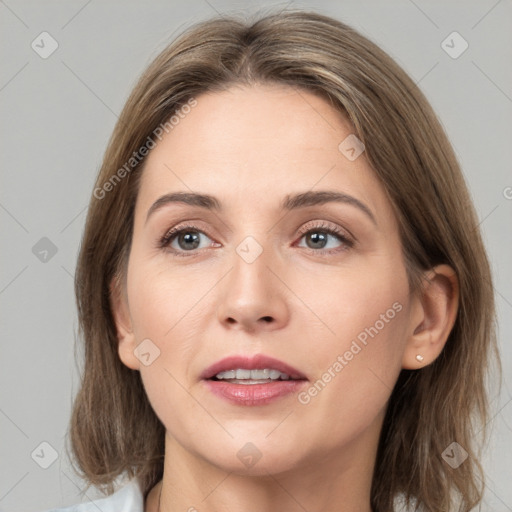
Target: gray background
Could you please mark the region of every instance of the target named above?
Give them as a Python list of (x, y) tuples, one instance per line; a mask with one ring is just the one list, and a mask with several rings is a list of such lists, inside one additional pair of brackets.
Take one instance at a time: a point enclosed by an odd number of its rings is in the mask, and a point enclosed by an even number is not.
[[(0, 192), (0, 219), (2, 234), (0, 281), (1, 346), (0, 389), (0, 511), (35, 511), (89, 500), (98, 494), (92, 490), (80, 497), (81, 482), (71, 470), (64, 449), (71, 404), (79, 382), (74, 357), (76, 318), (72, 280), (87, 204), (106, 144), (123, 105), (140, 72), (179, 31), (193, 23), (219, 13), (252, 12), (262, 7), (289, 5), (314, 9), (349, 23), (383, 47), (420, 84), (443, 123), (458, 155), (474, 198), (494, 272), (505, 380), (501, 396), (492, 398), (492, 439), (484, 460), (487, 477), (486, 500), (482, 510), (512, 511), (512, 395), (510, 389), (512, 370), (511, 346), (512, 322), (511, 226), (512, 214), (511, 131), (512, 109), (512, 4), (510, 0), (444, 1), (397, 0), (385, 2), (373, 1), (245, 2), (210, 0), (135, 2), (85, 0), (62, 2), (0, 0), (1, 70), (0, 84), (2, 184)], [(440, 43), (455, 30), (469, 43), (469, 48), (455, 60), (444, 51)], [(43, 60), (30, 45), (43, 31), (47, 31), (60, 45), (54, 53)], [(50, 443), (59, 458), (45, 470), (39, 465), (51, 462), (51, 450), (40, 442)], [(49, 241), (39, 242), (44, 236), (51, 240), (58, 252), (45, 254)]]

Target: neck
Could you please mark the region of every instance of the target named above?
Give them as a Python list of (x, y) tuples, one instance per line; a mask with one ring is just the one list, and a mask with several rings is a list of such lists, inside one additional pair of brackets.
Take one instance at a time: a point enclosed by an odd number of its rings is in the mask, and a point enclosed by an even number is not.
[(346, 446), (337, 451), (330, 450), (285, 471), (272, 472), (272, 468), (266, 468), (263, 474), (248, 476), (232, 470), (220, 468), (190, 452), (167, 433), (165, 445), (164, 479), (152, 489), (147, 501), (146, 512), (175, 512), (179, 511), (198, 512), (219, 512), (227, 510), (258, 510), (262, 511), (281, 510), (285, 512), (301, 512), (305, 510), (323, 512), (371, 512), (370, 499), (371, 484), (381, 422), (376, 429), (372, 427)]

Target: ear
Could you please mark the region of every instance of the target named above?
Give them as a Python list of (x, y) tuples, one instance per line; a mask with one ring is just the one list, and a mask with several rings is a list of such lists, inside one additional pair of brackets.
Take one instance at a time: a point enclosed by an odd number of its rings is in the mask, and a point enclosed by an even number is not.
[(133, 332), (127, 297), (119, 276), (116, 274), (110, 284), (110, 300), (112, 312), (116, 326), (118, 343), (118, 351), (121, 361), (129, 368), (135, 370), (139, 370), (140, 366), (140, 361), (136, 357), (134, 353), (136, 346), (136, 340)]
[(419, 369), (433, 362), (442, 351), (456, 320), (459, 303), (459, 288), (457, 276), (450, 266), (443, 264), (435, 267), (424, 276), (424, 284), (417, 297), (415, 303), (409, 337), (402, 360), (402, 369)]

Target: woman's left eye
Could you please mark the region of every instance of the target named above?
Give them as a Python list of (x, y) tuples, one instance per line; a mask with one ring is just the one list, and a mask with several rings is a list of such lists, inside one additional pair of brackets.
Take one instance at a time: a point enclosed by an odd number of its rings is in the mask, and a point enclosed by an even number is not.
[[(301, 239), (306, 238), (306, 248), (310, 249), (321, 254), (326, 253), (331, 253), (345, 250), (352, 247), (354, 244), (352, 240), (340, 230), (323, 225), (319, 226), (315, 226), (302, 233)], [(329, 239), (337, 239), (338, 245), (336, 248), (336, 242), (334, 247), (327, 247), (329, 244)]]

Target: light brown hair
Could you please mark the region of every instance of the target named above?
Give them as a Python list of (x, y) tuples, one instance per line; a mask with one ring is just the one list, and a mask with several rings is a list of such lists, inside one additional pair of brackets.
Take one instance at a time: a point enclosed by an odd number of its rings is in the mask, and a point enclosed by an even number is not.
[[(139, 476), (145, 496), (163, 475), (164, 428), (148, 401), (138, 372), (127, 368), (118, 357), (116, 329), (111, 308), (111, 282), (116, 279), (122, 288), (131, 241), (135, 203), (144, 160), (126, 168), (126, 163), (146, 142), (160, 124), (167, 122), (178, 108), (207, 91), (219, 91), (235, 84), (276, 83), (319, 94), (351, 121), (355, 135), (365, 144), (365, 156), (382, 184), (396, 213), (412, 292), (418, 289), (422, 272), (444, 262), (453, 267), (459, 280), (460, 298), (457, 320), (442, 353), (433, 363), (417, 371), (403, 369), (392, 393), (383, 426), (372, 483), (371, 502), (374, 512), (393, 511), (395, 498), (402, 498), (416, 509), (434, 512), (453, 510), (468, 511), (482, 501), (483, 473), (478, 458), (479, 435), (484, 434), (489, 411), (485, 382), (492, 355), (499, 366), (494, 330), (494, 297), (489, 266), (472, 203), (452, 147), (425, 96), (403, 70), (379, 47), (344, 23), (317, 13), (289, 10), (248, 21), (235, 17), (221, 17), (194, 25), (173, 42), (149, 65), (128, 99), (112, 134), (97, 181), (90, 204), (75, 279), (80, 331), (85, 351), (81, 386), (75, 399), (70, 426), (71, 447), (78, 471), (88, 482), (111, 494), (115, 478), (124, 473)], [(442, 452), (455, 440), (470, 454), (467, 460), (454, 470), (442, 459)]]

